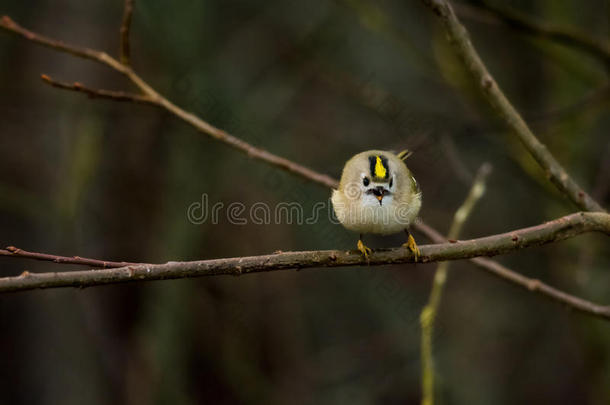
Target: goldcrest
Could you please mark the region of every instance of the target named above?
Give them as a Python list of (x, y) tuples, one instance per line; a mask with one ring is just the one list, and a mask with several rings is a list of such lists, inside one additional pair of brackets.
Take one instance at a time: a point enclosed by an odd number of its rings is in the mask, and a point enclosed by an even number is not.
[(404, 161), (411, 154), (407, 151), (402, 152), (397, 155), (388, 151), (370, 150), (355, 155), (345, 164), (338, 189), (333, 191), (331, 200), (335, 214), (342, 225), (346, 228), (360, 234), (357, 247), (368, 261), (371, 251), (362, 241), (363, 235), (368, 233), (385, 235), (405, 231), (408, 237), (407, 242), (403, 245), (414, 253), (416, 261), (420, 254), (419, 250), (409, 230), (409, 226), (415, 221), (421, 206), (421, 193), (417, 183)]

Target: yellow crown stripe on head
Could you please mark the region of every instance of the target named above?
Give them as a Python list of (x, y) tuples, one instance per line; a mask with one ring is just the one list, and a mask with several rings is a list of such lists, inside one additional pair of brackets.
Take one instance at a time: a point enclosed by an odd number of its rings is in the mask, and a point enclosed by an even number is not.
[(382, 162), (382, 160), (380, 156), (376, 156), (376, 161), (374, 169), (374, 176), (380, 178), (385, 178), (387, 174), (387, 171)]

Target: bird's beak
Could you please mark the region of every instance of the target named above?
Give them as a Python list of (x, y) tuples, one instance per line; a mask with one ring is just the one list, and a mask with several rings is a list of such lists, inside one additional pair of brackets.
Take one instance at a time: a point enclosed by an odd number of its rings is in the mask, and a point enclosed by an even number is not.
[(391, 193), (382, 186), (379, 186), (374, 188), (369, 189), (366, 193), (375, 195), (375, 196), (379, 202), (380, 206), (382, 205), (382, 201), (385, 195)]

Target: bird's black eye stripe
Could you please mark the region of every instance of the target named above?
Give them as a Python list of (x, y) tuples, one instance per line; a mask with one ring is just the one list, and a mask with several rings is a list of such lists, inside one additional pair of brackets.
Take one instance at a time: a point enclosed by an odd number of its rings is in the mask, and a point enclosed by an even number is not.
[(368, 177), (364, 177), (363, 180), (363, 182), (364, 186), (368, 186), (370, 182), (369, 178)]
[(393, 183), (393, 176), (390, 180), (389, 185), (389, 187), (392, 187)]

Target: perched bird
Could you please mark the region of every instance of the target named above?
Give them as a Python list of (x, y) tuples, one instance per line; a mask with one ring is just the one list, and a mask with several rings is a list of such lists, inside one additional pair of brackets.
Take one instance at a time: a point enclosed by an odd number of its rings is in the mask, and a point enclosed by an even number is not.
[(386, 235), (396, 233), (404, 230), (407, 235), (407, 242), (403, 245), (413, 252), (417, 261), (420, 254), (419, 250), (409, 230), (409, 225), (413, 223), (421, 207), (421, 193), (417, 183), (404, 161), (410, 154), (407, 150), (397, 155), (391, 152), (378, 150), (370, 150), (355, 155), (345, 164), (338, 189), (333, 191), (331, 199), (334, 211), (338, 219), (344, 227), (360, 234), (357, 246), (358, 250), (368, 259), (372, 251), (362, 242), (363, 234), (369, 233)]

